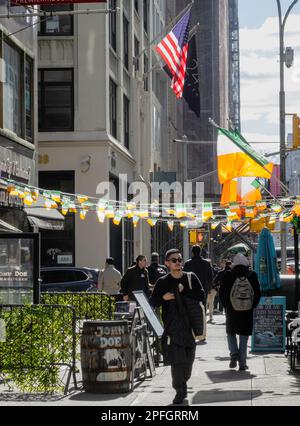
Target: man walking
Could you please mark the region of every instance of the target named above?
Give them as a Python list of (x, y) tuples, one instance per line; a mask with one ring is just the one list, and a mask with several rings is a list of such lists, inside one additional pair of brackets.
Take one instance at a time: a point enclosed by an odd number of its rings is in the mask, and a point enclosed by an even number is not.
[(195, 340), (185, 299), (188, 298), (199, 302), (204, 300), (205, 294), (201, 284), (195, 274), (190, 274), (190, 279), (187, 273), (182, 271), (182, 264), (183, 260), (180, 251), (175, 248), (166, 252), (165, 263), (170, 272), (165, 276), (161, 278), (157, 281), (150, 299), (150, 302), (153, 307), (158, 307), (162, 306), (162, 319), (165, 327), (162, 343), (164, 353), (164, 357), (171, 366), (172, 384), (176, 392), (173, 404), (181, 404), (187, 395), (187, 383), (191, 376), (193, 363), (195, 358)]
[[(208, 302), (210, 307), (214, 299), (216, 292), (212, 291), (212, 287), (213, 277), (212, 268), (209, 261), (205, 260), (202, 255), (200, 246), (195, 244), (192, 248), (192, 258), (187, 261), (184, 266), (183, 270), (186, 272), (192, 272), (196, 274), (201, 283), (203, 287), (205, 292), (204, 309), (206, 312)], [(202, 343), (205, 343), (206, 339), (206, 317), (204, 312), (204, 326), (203, 330)], [(211, 315), (211, 321), (212, 319), (212, 313)]]
[(100, 271), (98, 279), (98, 289), (102, 292), (104, 292), (110, 295), (115, 295), (119, 293), (120, 289), (120, 284), (122, 277), (121, 273), (114, 267), (114, 259), (110, 257), (106, 259), (106, 264), (104, 269)]
[[(233, 264), (233, 269), (226, 272), (222, 279), (219, 294), (226, 311), (226, 327), (227, 337), (231, 360), (229, 367), (236, 368), (239, 362), (239, 371), (244, 371), (248, 369), (247, 362), (247, 347), (249, 336), (251, 336), (253, 331), (253, 311), (259, 303), (261, 297), (261, 293), (257, 275), (254, 271), (249, 271), (249, 264), (247, 259), (243, 254), (238, 254), (234, 257)], [(237, 340), (237, 334), (239, 337), (239, 346)]]
[(146, 270), (147, 260), (144, 255), (139, 255), (136, 259), (136, 264), (133, 266), (128, 268), (121, 281), (121, 288), (123, 295), (123, 301), (135, 301), (134, 294), (133, 296), (133, 291), (143, 291), (148, 298), (150, 294), (149, 289), (149, 275), (147, 269)]
[(168, 271), (166, 267), (167, 266), (161, 265), (159, 263), (159, 254), (157, 253), (152, 253), (151, 258), (151, 265), (147, 268), (149, 275), (149, 281), (150, 285), (154, 286), (158, 279), (166, 275), (167, 275)]
[(226, 272), (231, 270), (232, 268), (232, 262), (228, 260), (224, 259), (226, 260), (223, 260), (223, 267), (218, 273), (214, 279), (213, 283), (213, 287), (214, 287), (217, 293), (216, 297), (215, 306), (217, 308), (219, 304), (219, 312), (222, 313), (224, 308), (219, 296), (219, 292), (221, 283)]

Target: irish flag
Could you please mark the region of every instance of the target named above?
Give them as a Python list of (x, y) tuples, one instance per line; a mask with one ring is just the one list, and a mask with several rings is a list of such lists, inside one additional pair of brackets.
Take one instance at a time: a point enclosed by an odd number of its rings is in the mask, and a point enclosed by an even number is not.
[(273, 164), (268, 162), (268, 160), (262, 155), (253, 149), (249, 143), (237, 132), (232, 132), (223, 128), (219, 128), (218, 143), (218, 170), (220, 185), (239, 177), (251, 177), (255, 178), (257, 177), (270, 179), (273, 171)]
[(253, 179), (253, 177), (243, 177), (239, 178), (235, 178), (229, 181), (224, 182), (223, 187), (221, 202), (221, 204), (226, 205), (231, 203), (240, 202), (247, 205), (247, 204), (252, 205), (261, 200), (262, 198), (260, 189), (260, 185), (257, 179)]

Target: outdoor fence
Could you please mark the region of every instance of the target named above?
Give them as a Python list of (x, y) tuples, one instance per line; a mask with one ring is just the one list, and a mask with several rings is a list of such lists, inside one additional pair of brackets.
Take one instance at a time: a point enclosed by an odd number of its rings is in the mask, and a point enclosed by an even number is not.
[[(53, 305), (0, 305), (1, 338), (0, 343), (0, 378), (11, 388), (15, 387), (22, 392), (32, 392), (51, 393), (63, 391), (67, 393), (72, 375), (75, 387), (77, 389), (76, 374), (76, 320), (75, 311), (71, 306)], [(66, 373), (67, 377), (65, 382)]]
[(96, 292), (94, 293), (90, 292), (74, 293), (53, 292), (41, 293), (41, 304), (55, 304), (72, 306), (76, 312), (76, 321), (85, 320), (111, 320), (115, 309), (115, 299), (105, 293)]

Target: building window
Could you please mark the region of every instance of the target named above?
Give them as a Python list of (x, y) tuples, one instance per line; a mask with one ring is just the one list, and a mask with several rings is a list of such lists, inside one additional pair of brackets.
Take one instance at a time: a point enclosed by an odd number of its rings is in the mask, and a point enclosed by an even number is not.
[[(117, 49), (117, 33), (116, 35), (117, 27), (117, 18), (116, 13), (110, 13), (109, 16), (109, 39), (110, 45), (113, 49), (115, 52)], [(117, 5), (116, 4), (116, 0), (109, 0), (109, 8), (112, 10), (116, 10)]]
[(110, 109), (110, 129), (111, 135), (116, 138), (117, 138), (117, 86), (111, 78), (110, 80), (109, 89)]
[[(61, 16), (54, 16), (41, 21), (39, 31), (39, 36), (73, 36), (73, 15), (63, 15)], [(41, 12), (69, 11), (73, 10), (73, 4), (62, 4), (60, 5), (46, 5), (40, 7)]]
[(21, 71), (22, 57), (21, 52), (8, 43), (4, 42), (3, 45), (3, 57), (5, 65), (5, 81), (3, 85), (3, 127), (15, 133), (18, 137), (23, 137), (22, 130), (22, 104), (21, 81)]
[[(64, 221), (64, 230), (57, 231), (53, 230), (44, 230), (40, 229), (41, 237), (41, 266), (59, 266), (57, 255), (68, 255), (71, 261), (68, 266), (75, 266), (75, 213), (68, 213)], [(39, 186), (48, 190), (57, 190), (71, 194), (75, 192), (75, 184), (74, 171), (39, 171)]]
[(139, 5), (138, 7), (139, 3), (139, 0), (134, 0), (134, 7), (137, 14), (139, 11)]
[(135, 35), (134, 40), (135, 57), (136, 58), (135, 63), (135, 70), (138, 71), (139, 71), (139, 50), (140, 52), (139, 42), (136, 36)]
[(32, 97), (33, 91), (33, 61), (26, 57), (25, 64), (25, 133), (27, 139), (32, 139), (33, 121), (33, 95)]
[(124, 144), (127, 149), (129, 149), (129, 145), (130, 133), (129, 135), (130, 129), (130, 102), (128, 98), (124, 95), (124, 124), (123, 122), (124, 128)]
[(124, 15), (123, 17), (123, 39), (124, 61), (124, 65), (128, 71), (129, 68), (129, 23), (126, 17)]
[(74, 103), (73, 70), (71, 69), (39, 69), (39, 131), (74, 131)]
[(144, 30), (147, 34), (148, 32), (149, 16), (149, 4), (148, 0), (144, 0), (143, 2), (144, 16)]
[(149, 70), (149, 60), (146, 54), (144, 56), (144, 90), (147, 92), (149, 89), (149, 80), (148, 76)]

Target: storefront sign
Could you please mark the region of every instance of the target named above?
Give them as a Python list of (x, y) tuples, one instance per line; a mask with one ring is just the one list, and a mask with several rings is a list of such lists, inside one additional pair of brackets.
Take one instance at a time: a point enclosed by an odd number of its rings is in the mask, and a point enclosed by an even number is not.
[(11, 6), (16, 6), (37, 5), (55, 5), (64, 4), (69, 3), (67, 4), (76, 3), (105, 3), (108, 1), (106, 0), (11, 0)]
[(57, 264), (72, 265), (73, 263), (73, 256), (71, 255), (58, 255), (57, 258)]
[(21, 183), (29, 183), (31, 175), (34, 171), (34, 167), (33, 160), (12, 150), (10, 150), (4, 147), (0, 147), (0, 177), (11, 179)]
[(263, 297), (260, 302), (259, 306), (254, 310), (254, 327), (252, 339), (252, 351), (254, 352), (258, 351), (269, 352), (267, 351), (276, 352), (284, 352), (285, 348), (286, 328), (285, 321), (286, 301), (286, 297), (273, 297), (269, 298)]

